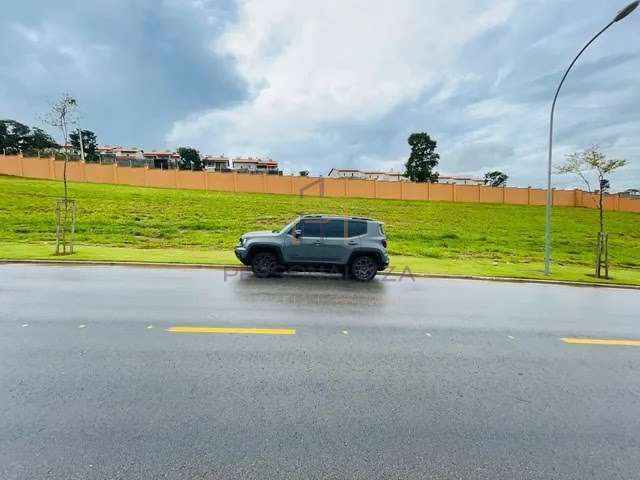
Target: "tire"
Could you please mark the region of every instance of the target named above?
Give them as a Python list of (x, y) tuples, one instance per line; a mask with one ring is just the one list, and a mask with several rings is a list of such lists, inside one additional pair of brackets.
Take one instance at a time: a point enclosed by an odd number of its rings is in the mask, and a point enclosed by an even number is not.
[(369, 256), (362, 255), (364, 256), (359, 256), (352, 260), (349, 267), (351, 277), (357, 281), (363, 282), (367, 282), (371, 280), (377, 275), (378, 265), (375, 259)]
[(261, 278), (265, 278), (273, 276), (280, 271), (280, 267), (276, 255), (270, 252), (258, 252), (252, 257), (251, 264), (252, 271), (255, 276)]

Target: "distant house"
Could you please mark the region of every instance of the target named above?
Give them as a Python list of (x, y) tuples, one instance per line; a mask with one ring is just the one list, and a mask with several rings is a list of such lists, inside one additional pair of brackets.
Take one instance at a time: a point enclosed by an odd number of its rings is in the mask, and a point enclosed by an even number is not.
[(400, 172), (388, 171), (390, 172), (380, 171), (365, 171), (357, 169), (352, 169), (332, 168), (327, 176), (330, 178), (348, 178), (370, 180), (397, 181), (406, 181), (407, 179)]
[(232, 161), (234, 170), (244, 173), (256, 173), (279, 174), (281, 173), (278, 168), (278, 162), (271, 159), (265, 160), (250, 157), (248, 158), (237, 158)]
[(438, 183), (444, 184), (467, 185), (485, 185), (484, 179), (460, 176), (442, 176), (442, 175), (438, 177)]
[(408, 179), (401, 174), (403, 173), (391, 171), (387, 172), (383, 171), (363, 171), (364, 178), (370, 180), (395, 181), (407, 181)]
[(620, 196), (635, 198), (640, 198), (640, 189), (635, 189), (631, 188), (633, 189), (628, 189), (620, 193)]
[(99, 155), (101, 162), (110, 163), (117, 163), (121, 165), (144, 165), (144, 161), (143, 150), (136, 147), (127, 148), (127, 147), (104, 145), (106, 146), (100, 146), (96, 148), (96, 153)]
[[(393, 171), (371, 171), (355, 169), (332, 168), (327, 176), (330, 178), (348, 178), (370, 180), (395, 181), (409, 181), (402, 173)], [(439, 176), (438, 183), (462, 185), (484, 185), (484, 179), (461, 176)]]
[(143, 152), (143, 157), (146, 161), (147, 165), (151, 168), (162, 169), (175, 169), (178, 161), (180, 157), (176, 152), (170, 151), (157, 151), (153, 150), (151, 151)]
[(230, 171), (230, 162), (228, 158), (223, 155), (207, 155), (202, 158), (205, 170), (210, 171)]

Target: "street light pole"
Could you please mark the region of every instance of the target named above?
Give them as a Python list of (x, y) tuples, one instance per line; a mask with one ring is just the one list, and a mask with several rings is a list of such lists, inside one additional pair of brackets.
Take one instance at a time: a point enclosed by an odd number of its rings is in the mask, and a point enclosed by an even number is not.
[(83, 140), (82, 129), (79, 128), (78, 131), (79, 140), (81, 155), (81, 159), (84, 164), (85, 161), (84, 149)]
[(551, 230), (552, 209), (553, 201), (553, 192), (551, 186), (553, 143), (553, 133), (555, 108), (560, 91), (569, 73), (579, 58), (590, 45), (607, 30), (613, 25), (626, 17), (636, 9), (640, 3), (640, 0), (636, 0), (628, 5), (623, 9), (619, 11), (615, 18), (601, 30), (582, 48), (566, 70), (557, 89), (553, 100), (550, 117), (549, 140), (547, 183), (546, 220), (545, 263), (544, 266), (544, 272), (547, 277), (550, 273)]

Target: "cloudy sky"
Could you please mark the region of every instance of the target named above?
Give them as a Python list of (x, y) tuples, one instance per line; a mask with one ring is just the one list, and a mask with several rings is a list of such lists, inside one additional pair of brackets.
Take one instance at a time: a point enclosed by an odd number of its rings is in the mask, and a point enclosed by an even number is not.
[[(0, 33), (0, 118), (12, 118), (31, 125), (41, 125), (38, 119), (60, 92), (69, 91), (81, 102), (82, 127), (96, 131), (100, 143), (157, 148), (191, 145), (203, 152), (270, 157), (279, 160), (287, 172), (308, 169), (314, 174), (327, 174), (332, 166), (400, 170), (408, 154), (407, 136), (414, 131), (427, 131), (439, 142), (440, 173), (478, 176), (493, 168), (508, 172), (512, 186), (544, 185), (549, 103), (564, 68), (582, 45), (623, 7), (627, 0), (327, 0), (322, 2), (302, 0), (124, 0), (94, 1), (4, 0)], [(627, 158), (631, 164), (612, 179), (614, 190), (640, 186), (640, 10), (601, 36), (572, 73), (558, 104), (555, 156), (560, 160), (565, 153), (598, 144), (611, 156)], [(553, 177), (558, 187), (579, 185), (572, 177)]]

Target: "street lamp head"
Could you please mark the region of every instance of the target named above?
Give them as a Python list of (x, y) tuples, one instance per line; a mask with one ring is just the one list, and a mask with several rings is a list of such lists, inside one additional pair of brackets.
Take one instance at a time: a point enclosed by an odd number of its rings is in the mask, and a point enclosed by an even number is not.
[(626, 17), (636, 9), (640, 4), (640, 0), (635, 0), (637, 1), (634, 1), (628, 5), (618, 13), (614, 19), (614, 22), (618, 22), (625, 18)]

